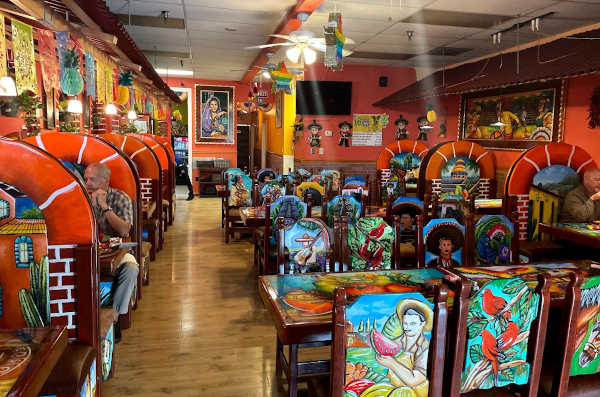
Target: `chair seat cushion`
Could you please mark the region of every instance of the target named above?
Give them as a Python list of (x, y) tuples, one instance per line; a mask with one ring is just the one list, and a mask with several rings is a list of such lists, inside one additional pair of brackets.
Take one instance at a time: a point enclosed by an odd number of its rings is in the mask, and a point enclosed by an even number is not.
[(309, 395), (315, 397), (328, 397), (330, 392), (330, 375), (321, 375), (319, 376), (311, 376), (306, 379), (309, 392)]
[(78, 394), (90, 370), (92, 363), (95, 358), (95, 352), (93, 347), (76, 342), (68, 344), (65, 350), (50, 374), (39, 395), (69, 395)]

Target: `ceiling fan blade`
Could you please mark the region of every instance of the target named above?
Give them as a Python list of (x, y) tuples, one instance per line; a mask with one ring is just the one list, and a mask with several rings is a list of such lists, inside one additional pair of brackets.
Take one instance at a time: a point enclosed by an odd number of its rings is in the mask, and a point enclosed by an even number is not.
[(342, 49), (342, 56), (347, 57), (345, 56), (350, 56), (352, 53), (353, 55), (353, 51), (344, 49)]
[(352, 45), (357, 43), (356, 42), (350, 38), (346, 37), (345, 39), (345, 43), (343, 44), (348, 44)]
[(315, 50), (322, 52), (326, 52), (326, 48), (325, 43), (312, 42), (314, 43), (310, 43), (309, 46), (310, 47)]
[(270, 34), (267, 36), (274, 37), (286, 40), (290, 40), (291, 38), (292, 37), (288, 35), (276, 34)]
[(276, 43), (274, 44), (267, 44), (252, 46), (245, 47), (244, 49), (261, 49), (273, 47), (278, 46), (283, 46), (296, 45), (293, 43)]

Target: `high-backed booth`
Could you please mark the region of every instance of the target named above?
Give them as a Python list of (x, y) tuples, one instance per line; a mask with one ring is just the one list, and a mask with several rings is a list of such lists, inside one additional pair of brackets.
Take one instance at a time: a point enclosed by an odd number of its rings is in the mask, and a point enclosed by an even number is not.
[[(101, 363), (100, 307), (99, 302), (96, 225), (90, 201), (83, 185), (57, 158), (43, 150), (27, 143), (0, 139), (0, 180), (4, 187), (19, 192), (34, 204), (34, 210), (39, 210), (44, 220), (32, 219), (31, 212), (21, 220), (12, 208), (13, 228), (19, 224), (26, 227), (28, 234), (36, 224), (38, 228), (45, 224), (47, 236), (47, 272), (42, 272), (47, 278), (41, 289), (47, 300), (51, 325), (66, 326), (71, 341), (54, 370), (62, 373), (57, 383), (51, 384), (56, 378), (51, 375), (43, 393), (80, 388), (84, 377), (92, 372), (92, 383), (97, 386), (97, 395), (100, 395)], [(11, 288), (21, 288), (17, 282), (3, 283), (3, 294), (7, 294)], [(19, 236), (26, 246), (36, 243)], [(12, 250), (23, 249), (17, 244), (13, 244)], [(3, 306), (12, 304), (5, 300)], [(23, 265), (29, 269), (31, 263)], [(30, 278), (28, 269), (25, 276)]]

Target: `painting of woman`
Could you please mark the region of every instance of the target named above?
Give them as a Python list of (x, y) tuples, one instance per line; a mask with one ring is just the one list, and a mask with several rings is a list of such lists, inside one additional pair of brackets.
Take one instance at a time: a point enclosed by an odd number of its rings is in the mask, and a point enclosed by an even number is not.
[(202, 115), (202, 137), (221, 138), (226, 138), (228, 134), (228, 121), (227, 112), (222, 110), (219, 99), (212, 95), (206, 102)]
[(234, 101), (235, 97), (235, 88), (227, 86), (195, 85), (195, 122), (196, 126), (195, 143), (218, 144), (233, 144), (235, 140), (234, 134), (235, 124), (235, 114), (236, 106)]

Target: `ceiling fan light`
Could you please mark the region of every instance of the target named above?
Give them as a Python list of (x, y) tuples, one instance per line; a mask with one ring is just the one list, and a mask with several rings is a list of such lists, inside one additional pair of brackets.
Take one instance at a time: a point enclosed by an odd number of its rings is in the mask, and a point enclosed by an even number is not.
[(68, 112), (76, 114), (80, 114), (83, 112), (82, 107), (82, 102), (77, 99), (72, 99), (68, 101), (67, 110)]
[(307, 47), (303, 49), (303, 55), (305, 64), (309, 64), (308, 65), (312, 64), (316, 61), (317, 55), (315, 51), (310, 48)]
[(270, 76), (269, 72), (265, 71), (263, 71), (262, 74), (263, 77), (267, 79), (271, 78), (270, 77)]
[(301, 52), (301, 50), (296, 46), (290, 48), (286, 51), (286, 55), (289, 60), (294, 63), (298, 63)]

